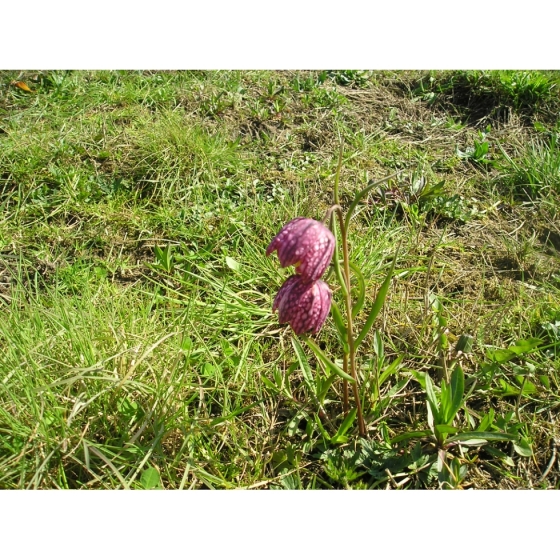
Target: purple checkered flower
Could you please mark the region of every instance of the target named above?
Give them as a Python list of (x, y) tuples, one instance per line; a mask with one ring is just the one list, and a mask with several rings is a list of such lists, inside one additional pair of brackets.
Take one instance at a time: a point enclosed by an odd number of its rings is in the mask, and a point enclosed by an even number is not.
[(266, 251), (267, 256), (277, 250), (279, 260), (282, 267), (296, 265), (296, 272), (306, 281), (314, 281), (321, 277), (331, 262), (335, 246), (335, 238), (331, 231), (322, 223), (312, 219), (299, 217), (291, 221), (283, 227), (269, 245)]
[(321, 280), (306, 282), (301, 275), (293, 275), (286, 280), (275, 297), (272, 310), (279, 312), (279, 324), (289, 323), (293, 330), (298, 335), (307, 332), (318, 333), (330, 312), (332, 293), (328, 285)]

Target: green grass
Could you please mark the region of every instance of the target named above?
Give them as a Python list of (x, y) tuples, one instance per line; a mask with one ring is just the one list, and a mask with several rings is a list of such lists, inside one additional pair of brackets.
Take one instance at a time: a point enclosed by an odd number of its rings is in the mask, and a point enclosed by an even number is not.
[[(560, 338), (558, 99), (557, 72), (346, 72), (0, 72), (0, 488), (559, 488), (558, 437)], [(345, 142), (340, 195), (345, 206), (368, 181), (403, 170), (399, 178), (369, 193), (353, 221), (350, 234), (351, 259), (362, 268), (367, 284), (366, 305), (355, 321), (361, 326), (401, 242), (387, 302), (360, 348), (359, 362), (368, 438), (358, 438), (356, 423), (344, 423), (341, 382), (324, 389), (325, 372), (310, 352), (302, 362), (294, 351), (289, 328), (279, 326), (271, 308), (274, 295), (290, 271), (279, 269), (276, 257), (265, 258), (265, 248), (282, 225), (298, 215), (321, 219), (331, 203), (339, 140)], [(511, 440), (447, 448), (446, 468), (438, 467), (438, 446), (429, 434), (427, 400), (432, 379), (436, 404), (445, 398), (446, 385), (439, 380), (440, 369), (456, 361), (462, 365), (466, 397), (451, 421), (453, 431), (507, 433)], [(341, 356), (335, 325), (330, 317), (315, 340), (332, 360)], [(30, 94), (11, 83), (22, 80), (33, 90)], [(455, 346), (469, 339), (464, 356)]]

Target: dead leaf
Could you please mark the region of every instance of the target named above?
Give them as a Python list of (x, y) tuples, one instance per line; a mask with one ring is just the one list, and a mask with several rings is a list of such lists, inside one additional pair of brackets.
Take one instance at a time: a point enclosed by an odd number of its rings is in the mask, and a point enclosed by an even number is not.
[(32, 92), (32, 91), (26, 83), (22, 81), (12, 81), (10, 85), (17, 87), (27, 92)]

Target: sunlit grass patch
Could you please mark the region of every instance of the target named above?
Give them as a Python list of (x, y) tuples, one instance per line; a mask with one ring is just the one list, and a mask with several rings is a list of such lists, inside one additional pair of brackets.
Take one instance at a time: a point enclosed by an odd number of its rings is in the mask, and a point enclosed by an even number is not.
[[(342, 70), (334, 71), (60, 72), (0, 72), (0, 487), (7, 488), (554, 488), (559, 486), (558, 462), (549, 463), (558, 437), (559, 259), (557, 124), (557, 74), (553, 72), (386, 72)], [(267, 245), (283, 224), (298, 216), (322, 220), (331, 200), (339, 141), (344, 143), (340, 190), (344, 210), (367, 183), (399, 171), (401, 175), (367, 194), (354, 219), (348, 251), (368, 287), (355, 324), (362, 325), (392, 266), (396, 245), (402, 244), (384, 305), (362, 342), (359, 368), (367, 436), (360, 439), (354, 417), (342, 414), (343, 386), (313, 354), (296, 353), (289, 327), (279, 325), (271, 309), (274, 295), (291, 272), (264, 255)], [(336, 359), (339, 337), (330, 316), (313, 340), (329, 359)], [(485, 431), (485, 445), (461, 443), (461, 433)], [(438, 446), (450, 444), (446, 467), (438, 466)], [(10, 84), (22, 80), (31, 91)], [(340, 289), (333, 300), (342, 304)]]

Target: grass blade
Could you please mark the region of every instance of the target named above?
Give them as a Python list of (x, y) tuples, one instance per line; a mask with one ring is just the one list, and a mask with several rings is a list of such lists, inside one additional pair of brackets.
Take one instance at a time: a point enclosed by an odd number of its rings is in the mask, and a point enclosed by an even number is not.
[(299, 362), (304, 378), (310, 389), (312, 390), (314, 385), (312, 372), (308, 362), (307, 358), (303, 349), (299, 341), (296, 337), (292, 337), (292, 344)]

